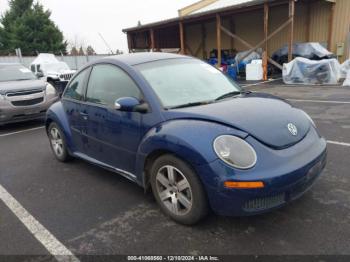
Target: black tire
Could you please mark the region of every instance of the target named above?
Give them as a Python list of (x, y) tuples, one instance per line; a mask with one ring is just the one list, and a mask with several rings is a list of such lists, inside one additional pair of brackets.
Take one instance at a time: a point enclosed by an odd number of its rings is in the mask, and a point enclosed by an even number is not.
[[(189, 165), (180, 159), (172, 155), (167, 154), (162, 156), (155, 160), (150, 171), (150, 180), (154, 196), (160, 207), (163, 212), (177, 222), (186, 225), (192, 225), (197, 223), (207, 215), (208, 211), (208, 201), (201, 182), (199, 178)], [(172, 186), (169, 178), (169, 187), (165, 187), (159, 179), (162, 176), (168, 178), (168, 172), (172, 173), (175, 181)], [(186, 183), (187, 188), (180, 192), (181, 184), (183, 189)], [(165, 196), (162, 201), (160, 195)], [(174, 213), (171, 209), (178, 209)], [(192, 205), (188, 205), (188, 200)], [(190, 208), (186, 208), (186, 205), (190, 206)], [(174, 171), (167, 171), (172, 169)], [(187, 203), (184, 205), (181, 203)]]
[[(56, 123), (52, 122), (49, 126), (48, 131), (47, 130), (51, 149), (57, 160), (61, 161), (62, 162), (66, 162), (72, 159), (68, 151), (66, 144), (66, 139), (64, 135), (64, 134), (60, 128)], [(57, 147), (56, 149), (55, 146), (55, 142), (52, 140), (56, 140), (56, 141), (60, 140), (62, 141), (61, 146), (61, 153), (58, 153)], [(57, 132), (58, 136), (59, 137), (55, 138), (54, 137), (53, 133)]]

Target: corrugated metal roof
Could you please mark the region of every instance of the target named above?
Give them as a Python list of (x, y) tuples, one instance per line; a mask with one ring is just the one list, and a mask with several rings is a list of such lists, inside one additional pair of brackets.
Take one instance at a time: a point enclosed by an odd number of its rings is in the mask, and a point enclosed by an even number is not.
[[(123, 32), (134, 31), (141, 30), (153, 27), (167, 24), (179, 21), (203, 16), (205, 15), (214, 14), (217, 12), (222, 12), (222, 11), (238, 9), (250, 6), (253, 6), (262, 4), (265, 2), (269, 2), (282, 1), (280, 0), (221, 0), (206, 7), (202, 9), (201, 8), (199, 13), (198, 11), (182, 17), (178, 17), (165, 20), (147, 24), (141, 26), (124, 29), (123, 28)], [(212, 5), (214, 5), (218, 3), (219, 2), (223, 2), (219, 5), (221, 6), (216, 6), (212, 7)], [(206, 8), (211, 8), (207, 10)], [(228, 3), (230, 2), (231, 4)]]
[(211, 11), (223, 8), (232, 7), (237, 6), (235, 5), (240, 5), (251, 2), (253, 2), (256, 0), (219, 0), (207, 6), (193, 12), (190, 14), (196, 14)]

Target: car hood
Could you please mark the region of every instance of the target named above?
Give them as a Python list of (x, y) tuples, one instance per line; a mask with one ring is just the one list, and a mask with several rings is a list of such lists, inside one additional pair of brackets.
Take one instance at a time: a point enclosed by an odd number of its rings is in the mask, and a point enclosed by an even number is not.
[(68, 74), (73, 74), (77, 71), (73, 70), (56, 70), (58, 71), (50, 70), (52, 71), (47, 71), (47, 74), (49, 75), (53, 75)]
[[(165, 112), (165, 117), (167, 120), (181, 118), (197, 119), (216, 122), (230, 126), (245, 132), (249, 134), (267, 146), (277, 149), (285, 148), (295, 144), (304, 138), (309, 131), (311, 122), (301, 110), (294, 108), (289, 104), (278, 98), (263, 94), (249, 94), (251, 95), (242, 96), (227, 100), (207, 105), (170, 110)], [(298, 131), (297, 135), (293, 135), (288, 128), (289, 123), (293, 124), (297, 127)]]
[(46, 88), (46, 84), (44, 81), (35, 79), (33, 80), (13, 81), (0, 82), (0, 94), (4, 94), (3, 95), (9, 92), (16, 92), (23, 91), (36, 90), (40, 89), (43, 90)]

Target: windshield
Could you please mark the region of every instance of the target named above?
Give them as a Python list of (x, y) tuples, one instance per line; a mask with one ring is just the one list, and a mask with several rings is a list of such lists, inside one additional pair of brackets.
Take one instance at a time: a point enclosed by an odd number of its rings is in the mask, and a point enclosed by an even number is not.
[(31, 80), (36, 79), (35, 75), (28, 69), (25, 67), (21, 65), (0, 65), (0, 82), (10, 81), (27, 80)]
[(222, 72), (208, 64), (199, 60), (193, 59), (185, 59), (178, 59), (164, 60), (142, 64), (136, 66), (144, 77), (155, 91), (165, 108), (171, 108), (178, 107), (182, 105), (190, 104), (194, 105), (197, 103), (208, 103), (212, 102), (228, 93), (240, 92), (241, 90), (239, 86), (232, 80), (223, 74)]

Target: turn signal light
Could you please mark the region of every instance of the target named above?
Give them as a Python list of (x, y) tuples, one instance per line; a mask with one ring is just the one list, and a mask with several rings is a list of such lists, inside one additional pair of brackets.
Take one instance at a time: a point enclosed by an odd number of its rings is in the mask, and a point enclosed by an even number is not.
[(264, 188), (264, 183), (259, 181), (255, 182), (239, 182), (227, 181), (223, 183), (226, 188), (237, 189), (249, 189)]

